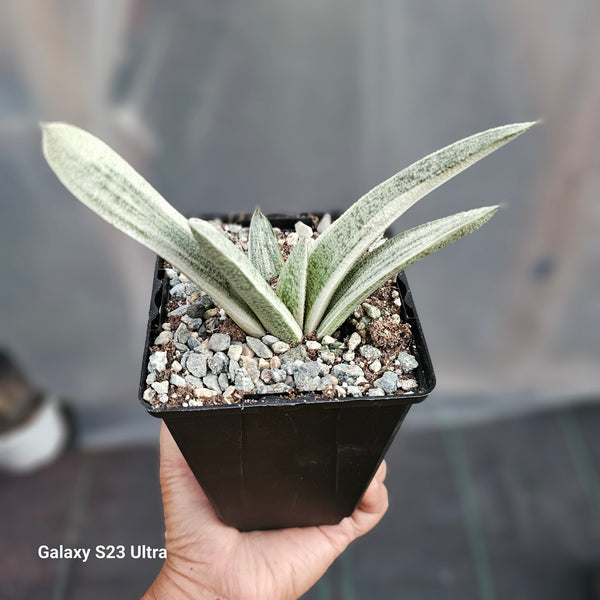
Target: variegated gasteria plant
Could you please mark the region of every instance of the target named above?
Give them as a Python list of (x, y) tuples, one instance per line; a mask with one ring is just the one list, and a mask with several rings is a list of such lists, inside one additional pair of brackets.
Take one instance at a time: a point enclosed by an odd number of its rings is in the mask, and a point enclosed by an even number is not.
[[(290, 343), (299, 343), (304, 333), (316, 333), (318, 338), (333, 334), (356, 307), (386, 281), (409, 265), (479, 228), (499, 209), (496, 205), (463, 212), (415, 227), (387, 240), (374, 251), (367, 252), (390, 225), (415, 203), (429, 192), (530, 128), (535, 123), (529, 122), (494, 128), (456, 142), (420, 160), (377, 186), (352, 205), (315, 240), (300, 238), (285, 262), (271, 224), (257, 208), (249, 229), (249, 251), (247, 255), (209, 222), (197, 218), (187, 219), (174, 208), (140, 175), (123, 159), (103, 142), (79, 128), (63, 123), (43, 124), (43, 151), (48, 163), (62, 183), (81, 201), (109, 222), (160, 255), (207, 293), (248, 335), (261, 336), (268, 332)], [(276, 290), (269, 284), (277, 279)]]

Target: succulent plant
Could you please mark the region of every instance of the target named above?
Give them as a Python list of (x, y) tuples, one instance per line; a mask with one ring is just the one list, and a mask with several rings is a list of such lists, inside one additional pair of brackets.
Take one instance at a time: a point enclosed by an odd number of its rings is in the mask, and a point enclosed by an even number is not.
[[(81, 129), (65, 123), (43, 123), (43, 150), (47, 161), (59, 179), (76, 197), (106, 220), (161, 256), (207, 293), (248, 335), (261, 336), (268, 332), (288, 342), (299, 343), (304, 334), (315, 333), (319, 339), (333, 333), (363, 300), (397, 272), (480, 227), (499, 209), (496, 205), (463, 212), (418, 226), (387, 240), (372, 252), (367, 251), (404, 212), (429, 192), (530, 128), (535, 123), (529, 122), (494, 128), (456, 142), (420, 160), (377, 186), (352, 205), (315, 240), (301, 237), (285, 262), (272, 227), (258, 208), (254, 213), (249, 230), (249, 251), (247, 255), (209, 222), (197, 218), (187, 219), (174, 208), (120, 156), (99, 139)], [(276, 290), (269, 283), (277, 278)]]

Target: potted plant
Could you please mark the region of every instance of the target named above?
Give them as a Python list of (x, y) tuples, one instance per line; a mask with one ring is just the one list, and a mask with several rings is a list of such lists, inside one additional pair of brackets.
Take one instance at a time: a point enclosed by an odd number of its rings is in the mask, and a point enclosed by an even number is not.
[(371, 190), (332, 223), (307, 216), (300, 219), (275, 218), (272, 223), (257, 209), (250, 221), (186, 219), (113, 150), (89, 133), (65, 123), (43, 124), (43, 154), (58, 177), (77, 198), (114, 225), (158, 254), (140, 385), (141, 400), (150, 414), (163, 418), (191, 468), (222, 520), (242, 530), (335, 523), (354, 510), (411, 405), (424, 399), (436, 383), (403, 268), (482, 226), (497, 211), (498, 205), (471, 210), (421, 225), (389, 239), (381, 238), (391, 224), (424, 195), (533, 126), (530, 122), (494, 128), (457, 142), (426, 157)]

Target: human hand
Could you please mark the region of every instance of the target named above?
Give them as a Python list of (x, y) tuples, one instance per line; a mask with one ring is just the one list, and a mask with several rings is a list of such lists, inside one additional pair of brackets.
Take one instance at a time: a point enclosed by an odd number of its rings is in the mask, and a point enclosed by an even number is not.
[(298, 598), (317, 582), (331, 564), (353, 540), (371, 530), (380, 520), (388, 508), (388, 497), (385, 485), (386, 465), (382, 463), (356, 511), (336, 525), (261, 531), (242, 532), (221, 522), (195, 478), (168, 430), (163, 422), (160, 439), (161, 455), (160, 476), (165, 518), (167, 558), (160, 573), (146, 594), (143, 600), (217, 600), (290, 600)]

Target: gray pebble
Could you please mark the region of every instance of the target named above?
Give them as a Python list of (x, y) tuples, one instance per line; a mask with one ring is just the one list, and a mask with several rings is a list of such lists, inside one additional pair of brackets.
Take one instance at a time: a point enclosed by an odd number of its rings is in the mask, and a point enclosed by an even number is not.
[(350, 385), (353, 385), (359, 377), (364, 377), (364, 372), (358, 365), (338, 364), (333, 366), (331, 373), (333, 376), (337, 378), (340, 384), (346, 383)]
[(276, 336), (268, 334), (268, 335), (263, 336), (261, 339), (263, 343), (269, 346), (274, 346), (272, 345), (280, 341)]
[(183, 315), (187, 316), (187, 312), (189, 307), (188, 305), (184, 305), (174, 309), (168, 313), (171, 316), (183, 316)]
[(218, 382), (218, 377), (213, 374), (207, 374), (203, 379), (203, 383), (205, 388), (216, 391), (217, 393), (221, 393), (221, 388)]
[(226, 373), (221, 373), (218, 377), (218, 383), (222, 390), (225, 390), (229, 385), (229, 379)]
[(322, 377), (328, 375), (330, 375), (329, 374), (331, 370), (331, 366), (319, 361), (316, 362), (319, 366), (319, 368), (318, 375)]
[(158, 371), (159, 372), (163, 371), (166, 367), (167, 363), (167, 357), (166, 352), (162, 351), (158, 351), (149, 356), (149, 361), (150, 365), (154, 371)]
[(170, 383), (178, 387), (186, 387), (187, 383), (184, 378), (178, 375), (173, 373), (170, 378)]
[(297, 390), (306, 392), (311, 391), (315, 391), (319, 387), (320, 383), (320, 379), (318, 376), (312, 377), (300, 371), (294, 375), (294, 380)]
[(366, 344), (361, 347), (359, 351), (362, 356), (369, 361), (372, 361), (380, 358), (381, 354), (381, 351), (372, 345)]
[(193, 388), (203, 388), (204, 386), (202, 379), (199, 378), (192, 375), (187, 375), (184, 379), (189, 386)]
[(146, 378), (146, 384), (149, 385), (150, 385), (155, 382), (156, 378), (156, 373), (154, 372), (150, 372)]
[(182, 344), (186, 344), (190, 336), (190, 332), (184, 323), (180, 323), (175, 333), (174, 337), (176, 341)]
[(381, 378), (377, 379), (374, 383), (375, 387), (380, 388), (387, 394), (392, 394), (397, 391), (398, 387), (398, 374), (388, 371), (383, 374)]
[(259, 339), (250, 336), (246, 336), (246, 342), (250, 349), (258, 356), (265, 359), (269, 359), (274, 355), (271, 349)]
[(397, 360), (399, 361), (403, 371), (405, 372), (409, 372), (413, 370), (418, 367), (418, 362), (414, 356), (405, 352), (400, 352), (397, 356)]
[(231, 337), (227, 334), (219, 333), (215, 333), (209, 338), (208, 344), (210, 349), (216, 352), (224, 352), (230, 347), (231, 343)]
[(196, 337), (191, 336), (188, 340), (187, 345), (191, 350), (199, 349), (199, 351), (202, 347), (202, 342)]
[(234, 381), (236, 372), (241, 369), (241, 368), (237, 361), (230, 359), (229, 363), (228, 372), (230, 381)]
[(306, 357), (306, 349), (302, 345), (298, 345), (288, 350), (280, 356), (282, 364), (289, 363), (300, 360), (300, 361), (304, 361)]
[(272, 388), (268, 385), (258, 385), (256, 388), (256, 393), (259, 394), (269, 394), (273, 393), (273, 392)]
[(173, 269), (169, 268), (167, 268), (166, 270), (165, 268), (165, 273), (168, 279), (172, 279), (177, 277), (177, 271)]
[(241, 369), (236, 372), (235, 378), (235, 388), (243, 392), (251, 392), (254, 388), (254, 384), (249, 374)]
[(198, 331), (202, 324), (202, 319), (200, 318), (190, 318), (190, 319), (187, 325), (189, 330), (194, 331)]
[(185, 366), (189, 372), (193, 375), (197, 377), (202, 377), (206, 376), (207, 372), (207, 360), (206, 356), (197, 353), (193, 353), (187, 358)]
[(319, 363), (315, 361), (308, 361), (299, 366), (298, 372), (303, 374), (309, 377), (315, 377), (319, 376), (320, 366), (324, 363)]
[(286, 371), (282, 369), (278, 369), (274, 368), (272, 369), (271, 370), (271, 374), (272, 382), (275, 383), (280, 383), (285, 382), (287, 375)]
[(208, 366), (213, 374), (217, 375), (221, 373), (227, 369), (228, 364), (229, 360), (227, 356), (222, 352), (216, 352), (212, 357), (208, 359)]
[(185, 344), (175, 341), (174, 344), (175, 348), (180, 351), (183, 352), (189, 351), (188, 350), (188, 346)]
[(182, 283), (178, 283), (170, 289), (170, 295), (175, 298), (177, 298), (184, 299), (186, 295), (186, 284)]

